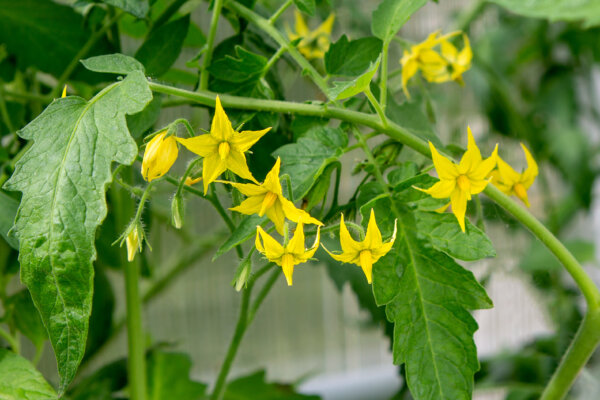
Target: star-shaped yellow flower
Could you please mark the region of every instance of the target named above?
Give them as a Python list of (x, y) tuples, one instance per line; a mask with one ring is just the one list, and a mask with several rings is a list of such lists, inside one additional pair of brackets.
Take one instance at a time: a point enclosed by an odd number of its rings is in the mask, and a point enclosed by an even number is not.
[(157, 134), (146, 146), (143, 158), (141, 170), (144, 179), (149, 182), (162, 176), (167, 173), (178, 157), (178, 148), (175, 136), (166, 137), (167, 132), (166, 130)]
[(451, 37), (456, 35), (460, 32), (453, 32), (442, 36), (438, 36), (440, 32), (436, 31), (429, 35), (427, 39), (421, 43), (411, 46), (410, 51), (404, 50), (403, 55), (400, 61), (402, 65), (402, 82), (403, 90), (408, 98), (410, 97), (407, 86), (408, 81), (421, 69), (425, 78), (429, 81), (436, 82), (442, 82), (445, 76), (448, 63), (438, 52), (434, 50), (434, 47)]
[(484, 161), (473, 137), (470, 127), (468, 129), (468, 146), (466, 151), (458, 165), (438, 153), (438, 152), (430, 141), (429, 146), (431, 151), (433, 162), (440, 181), (428, 189), (415, 188), (429, 194), (435, 198), (450, 198), (452, 207), (452, 211), (455, 215), (463, 232), (465, 232), (465, 222), (464, 222), (468, 200), (470, 200), (472, 195), (477, 194), (484, 190), (489, 182), (488, 177), (490, 173), (496, 166), (498, 145), (497, 144), (491, 156)]
[(190, 138), (178, 138), (177, 140), (189, 150), (204, 157), (202, 175), (205, 194), (208, 190), (208, 185), (217, 179), (225, 170), (230, 170), (242, 178), (256, 182), (248, 168), (244, 153), (250, 149), (259, 139), (272, 128), (268, 128), (258, 131), (249, 131), (235, 132), (222, 106), (218, 95), (216, 99), (215, 114), (212, 123), (210, 133)]
[(463, 85), (462, 74), (470, 68), (473, 55), (469, 40), (466, 34), (463, 34), (463, 41), (464, 45), (463, 49), (459, 51), (453, 44), (446, 40), (441, 42), (441, 50), (443, 58), (447, 61), (449, 68), (447, 80), (453, 80)]
[(521, 143), (527, 162), (527, 169), (521, 173), (516, 172), (513, 168), (498, 156), (498, 160), (497, 169), (492, 172), (492, 183), (503, 192), (508, 195), (516, 195), (528, 208), (530, 205), (527, 194), (527, 190), (533, 183), (538, 174), (538, 165), (525, 145)]
[(329, 48), (330, 42), (330, 37), (335, 19), (335, 14), (330, 14), (329, 16), (316, 30), (310, 31), (301, 13), (297, 9), (295, 12), (295, 32), (291, 32), (291, 30), (287, 27), (287, 33), (290, 40), (302, 39), (298, 44), (297, 49), (308, 59), (314, 59), (323, 58)]
[(308, 261), (314, 254), (318, 247), (320, 239), (320, 226), (317, 230), (316, 240), (310, 249), (305, 249), (305, 238), (303, 230), (303, 223), (298, 223), (293, 237), (287, 244), (283, 246), (267, 233), (259, 226), (257, 226), (257, 234), (255, 242), (257, 250), (263, 254), (268, 260), (274, 262), (282, 268), (289, 287), (292, 285), (292, 278), (294, 266)]
[(372, 282), (372, 265), (391, 250), (396, 236), (396, 223), (395, 221), (393, 236), (385, 243), (382, 242), (382, 237), (379, 229), (377, 226), (374, 212), (372, 208), (365, 238), (362, 242), (355, 241), (351, 236), (344, 222), (343, 213), (340, 222), (340, 243), (342, 250), (342, 254), (334, 254), (330, 252), (323, 246), (324, 249), (336, 260), (346, 263), (351, 263), (361, 267), (370, 285)]
[(285, 218), (296, 223), (323, 225), (320, 221), (310, 216), (306, 211), (296, 208), (292, 202), (284, 197), (282, 193), (282, 189), (279, 177), (280, 167), (280, 159), (279, 156), (276, 162), (272, 169), (267, 175), (264, 182), (261, 185), (226, 182), (232, 185), (248, 198), (238, 206), (230, 209), (248, 215), (257, 214), (260, 216), (266, 215), (274, 224), (279, 234), (283, 235), (284, 223)]

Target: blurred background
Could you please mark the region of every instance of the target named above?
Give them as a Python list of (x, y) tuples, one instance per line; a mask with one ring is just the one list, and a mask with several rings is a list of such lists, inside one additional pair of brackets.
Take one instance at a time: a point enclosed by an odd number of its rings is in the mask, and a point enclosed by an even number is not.
[[(410, 89), (430, 118), (432, 129), (444, 142), (466, 146), (466, 126), (470, 125), (484, 154), (492, 150), (495, 143), (500, 143), (501, 156), (517, 169), (527, 166), (518, 142), (526, 143), (540, 164), (540, 175), (530, 192), (531, 212), (545, 222), (564, 242), (600, 284), (599, 256), (600, 236), (600, 184), (597, 178), (600, 168), (600, 28), (584, 28), (581, 23), (550, 22), (513, 15), (495, 4), (468, 0), (446, 0), (426, 4), (403, 28), (400, 36), (411, 42), (420, 42), (436, 29), (446, 33), (460, 28), (469, 34), (474, 54), (473, 67), (464, 75), (465, 87), (452, 83)], [(297, 266), (291, 288), (280, 278), (247, 333), (231, 373), (231, 378), (264, 368), (270, 381), (297, 382), (302, 393), (320, 394), (324, 400), (410, 399), (403, 382), (401, 369), (393, 365), (384, 311), (375, 307), (359, 268), (349, 265), (318, 263)], [(475, 338), (483, 368), (476, 378), (475, 400), (536, 398), (575, 331), (583, 309), (578, 290), (546, 249), (497, 207), (484, 201), (485, 226), (498, 254), (497, 258), (465, 264), (485, 286), (495, 308), (474, 313), (479, 325)], [(184, 231), (178, 232), (168, 226), (172, 188), (162, 186), (150, 202), (154, 217), (146, 221), (153, 251), (144, 250), (145, 290), (156, 290), (156, 285), (181, 259), (183, 242), (192, 250), (172, 285), (149, 297), (143, 316), (149, 344), (159, 343), (192, 356), (192, 377), (205, 382), (213, 382), (224, 356), (236, 322), (240, 296), (230, 285), (239, 261), (232, 251), (211, 262), (215, 251), (202, 243), (217, 234), (226, 239), (223, 223), (207, 203), (189, 196)], [(335, 9), (336, 17), (332, 38), (334, 42), (344, 33), (354, 39), (370, 35), (371, 13), (380, 1), (331, 0), (332, 6), (320, 1), (317, 16), (308, 19), (309, 26), (316, 27)], [(311, 84), (283, 60), (278, 63), (283, 93), (291, 100), (323, 99)], [(174, 105), (160, 113), (155, 129), (181, 117), (189, 119), (195, 128), (209, 129), (210, 117), (204, 108)], [(82, 374), (126, 355), (126, 332), (122, 329), (98, 355), (85, 362)], [(351, 197), (364, 174), (352, 175), (352, 166), (363, 159), (357, 150), (344, 155), (340, 193), (342, 202)], [(600, 398), (600, 364), (594, 358), (578, 382), (577, 399)], [(187, 47), (165, 81), (192, 88), (196, 74), (185, 64), (198, 53), (198, 48)], [(113, 289), (116, 324), (124, 314), (124, 289), (120, 272), (108, 269), (104, 273)], [(133, 18), (125, 17), (119, 27), (130, 36), (121, 42), (123, 54), (134, 54), (140, 43)], [(193, 21), (205, 34), (211, 20), (206, 1), (188, 1)], [(56, 383), (55, 358), (48, 346), (41, 361), (41, 371)], [(402, 47), (395, 42), (390, 53), (390, 73), (400, 68)], [(224, 17), (220, 24), (216, 43), (235, 35), (235, 30)], [(259, 0), (255, 9), (263, 15), (270, 15), (281, 2)], [(398, 73), (390, 83), (397, 102), (404, 101)], [(293, 11), (288, 9), (280, 21), (293, 27)], [(174, 168), (183, 173), (187, 160), (182, 156)], [(400, 159), (414, 159), (412, 152), (403, 152)]]

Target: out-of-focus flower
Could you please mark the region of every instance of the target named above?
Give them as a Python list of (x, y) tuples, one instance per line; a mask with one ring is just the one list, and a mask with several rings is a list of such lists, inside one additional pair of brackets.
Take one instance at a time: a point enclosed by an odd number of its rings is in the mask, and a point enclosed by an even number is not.
[(302, 38), (297, 47), (300, 52), (308, 59), (314, 59), (323, 58), (330, 46), (332, 29), (335, 19), (335, 15), (332, 13), (317, 29), (310, 31), (301, 13), (297, 9), (295, 12), (295, 32), (292, 32), (288, 27), (286, 28), (289, 39), (293, 41)]
[(498, 160), (497, 169), (492, 172), (492, 183), (505, 194), (509, 195), (516, 195), (528, 208), (530, 205), (527, 194), (527, 190), (533, 183), (538, 174), (538, 165), (525, 145), (521, 143), (527, 162), (527, 168), (521, 173), (516, 172), (512, 167), (499, 157)]

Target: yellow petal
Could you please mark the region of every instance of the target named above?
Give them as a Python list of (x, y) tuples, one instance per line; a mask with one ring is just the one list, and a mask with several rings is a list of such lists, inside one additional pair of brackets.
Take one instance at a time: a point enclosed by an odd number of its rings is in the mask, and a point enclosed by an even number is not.
[(362, 250), (359, 255), (360, 265), (367, 279), (367, 281), (370, 285), (372, 282), (372, 268), (373, 262), (372, 255), (370, 250)]
[(177, 138), (177, 141), (193, 153), (197, 154), (202, 157), (207, 157), (213, 154), (217, 153), (219, 142), (214, 139), (214, 137), (209, 134), (204, 134), (191, 138)]
[(372, 249), (372, 251), (373, 263), (377, 262), (379, 258), (380, 258), (389, 252), (393, 246), (396, 237), (397, 231), (397, 220), (395, 220), (394, 225), (394, 229), (393, 233), (391, 237), (388, 241), (377, 248)]
[(257, 226), (257, 234), (255, 243), (257, 250), (263, 254), (271, 261), (275, 261), (283, 256), (284, 250), (283, 246), (267, 233), (259, 226)]
[(463, 156), (459, 164), (458, 168), (459, 174), (468, 174), (474, 170), (478, 166), (482, 159), (480, 151), (476, 144), (471, 131), (470, 127), (468, 127), (468, 145), (467, 150)]
[(463, 34), (463, 38), (464, 46), (462, 50), (460, 52), (457, 59), (457, 63), (462, 66), (466, 68), (470, 67), (471, 60), (473, 55), (468, 36), (465, 34)]
[(361, 248), (361, 244), (353, 239), (350, 234), (344, 222), (344, 218), (342, 213), (340, 221), (340, 244), (342, 248), (342, 253), (351, 253), (357, 255)]
[(441, 50), (443, 57), (447, 59), (451, 63), (456, 61), (458, 57), (458, 50), (453, 44), (446, 40), (445, 40), (441, 42)]
[(195, 178), (195, 179), (188, 176), (189, 177), (186, 177), (184, 184), (188, 186), (191, 186), (201, 181), (202, 179), (202, 177)]
[(521, 175), (517, 172), (507, 163), (499, 157), (497, 157), (497, 169), (501, 179), (502, 183), (510, 188), (517, 182), (521, 179)]
[(279, 156), (276, 162), (272, 168), (267, 175), (262, 185), (265, 189), (276, 194), (281, 195), (282, 193), (282, 189), (279, 177), (280, 169), (280, 164), (281, 162)]
[(306, 260), (312, 258), (317, 250), (320, 242), (320, 228), (318, 225), (317, 230), (317, 232), (315, 240), (312, 245), (310, 249), (306, 250), (304, 254), (303, 253), (303, 258)]
[(208, 190), (208, 185), (214, 181), (227, 169), (225, 161), (221, 160), (217, 152), (203, 159), (203, 167), (202, 174), (204, 189), (204, 193), (206, 194)]
[(439, 198), (437, 199), (445, 198), (449, 198), (456, 186), (456, 179), (451, 180), (441, 180), (437, 182), (432, 186), (428, 189), (424, 189), (418, 188), (413, 186), (413, 187), (430, 195), (434, 198)]
[(166, 133), (158, 133), (147, 145), (145, 150), (141, 169), (143, 177), (149, 182), (167, 173), (178, 157), (178, 150), (177, 143), (174, 137), (172, 136), (165, 138)]
[(295, 232), (292, 238), (288, 243), (286, 247), (286, 251), (293, 254), (301, 257), (305, 251), (305, 236), (303, 230), (303, 225), (301, 222), (297, 224)]
[(229, 209), (243, 214), (248, 215), (258, 214), (261, 208), (263, 201), (264, 195), (262, 196), (252, 196), (246, 199), (239, 205)]
[(268, 191), (261, 185), (251, 183), (245, 184), (247, 183), (240, 183), (225, 181), (220, 181), (218, 182), (229, 184), (233, 186), (243, 194), (246, 196), (261, 196), (265, 195)]
[(61, 98), (65, 98), (67, 95), (67, 85), (65, 85), (62, 92)]
[(335, 14), (331, 13), (328, 17), (314, 32), (317, 34), (323, 34), (330, 35), (332, 31), (333, 26), (335, 19)]
[(217, 142), (228, 141), (234, 133), (231, 123), (224, 110), (221, 103), (219, 96), (216, 97), (215, 113), (212, 121), (210, 134)]
[(283, 255), (281, 262), (281, 266), (285, 276), (288, 286), (292, 286), (293, 282), (292, 278), (294, 269), (295, 262), (293, 255), (287, 253)]
[(248, 168), (246, 160), (244, 154), (238, 151), (232, 149), (229, 153), (229, 155), (225, 161), (226, 168), (230, 170), (237, 175), (242, 178), (258, 183), (252, 175)]
[(525, 145), (521, 142), (521, 147), (522, 147), (526, 157), (528, 168), (522, 173), (522, 181), (525, 188), (528, 189), (533, 183), (539, 172), (537, 163)]
[(448, 207), (449, 207), (451, 203), (450, 202), (445, 205), (439, 208), (434, 210), (435, 212), (440, 213), (444, 213)]
[(305, 224), (315, 224), (321, 226), (324, 224), (322, 222), (310, 216), (310, 214), (303, 210), (296, 208), (292, 202), (284, 197), (280, 195), (278, 199), (281, 205), (286, 218), (291, 221), (296, 222), (296, 223), (301, 222)]
[(277, 201), (273, 205), (273, 207), (267, 209), (266, 212), (267, 217), (272, 221), (277, 231), (281, 235), (283, 235), (284, 231), (285, 214), (282, 208), (281, 202)]
[(378, 227), (377, 227), (375, 215), (373, 209), (371, 209), (369, 221), (366, 234), (365, 239), (363, 243), (363, 246), (368, 249), (372, 249), (380, 247), (382, 244), (382, 239), (380, 231)]
[(306, 36), (308, 34), (309, 30), (301, 12), (297, 10), (295, 10), (295, 30), (297, 34), (298, 35), (302, 37)]
[(490, 181), (491, 180), (485, 179), (483, 180), (471, 180), (470, 183), (470, 194), (473, 195), (477, 194), (483, 191)]
[(452, 211), (455, 215), (457, 219), (462, 231), (465, 232), (465, 217), (467, 206), (467, 193), (463, 191), (457, 189), (452, 193), (451, 197)]
[(518, 183), (514, 185), (513, 190), (514, 194), (528, 207), (530, 207), (530, 205), (526, 189), (523, 184), (519, 183)]
[(418, 69), (418, 64), (416, 60), (410, 59), (403, 65), (402, 70), (402, 84), (403, 90), (407, 98), (410, 99), (410, 95), (408, 91), (407, 84), (410, 79), (417, 73)]
[(443, 156), (439, 153), (431, 142), (429, 142), (429, 145), (434, 165), (439, 178), (442, 180), (453, 180), (459, 175), (457, 167), (453, 162)]
[(259, 131), (249, 131), (235, 132), (229, 140), (229, 143), (237, 150), (243, 153), (247, 151), (263, 136), (271, 129), (270, 127)]
[(361, 265), (359, 263), (359, 253), (349, 253), (335, 254), (331, 252), (322, 244), (321, 243), (321, 247), (334, 259), (343, 263), (352, 263), (357, 265)]
[(498, 145), (496, 145), (491, 155), (486, 159), (482, 161), (477, 165), (475, 165), (472, 171), (468, 175), (469, 179), (477, 181), (482, 180), (488, 177), (491, 172), (497, 165), (497, 161)]

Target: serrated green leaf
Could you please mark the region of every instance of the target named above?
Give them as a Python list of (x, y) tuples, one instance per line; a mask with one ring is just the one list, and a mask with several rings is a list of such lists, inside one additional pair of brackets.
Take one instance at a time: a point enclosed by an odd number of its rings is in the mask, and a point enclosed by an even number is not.
[(149, 8), (148, 0), (100, 0), (103, 2), (118, 8), (136, 17), (140, 18), (144, 18), (148, 14)]
[(19, 202), (2, 191), (0, 189), (0, 208), (3, 212), (0, 212), (0, 234), (5, 241), (13, 248), (18, 250), (19, 246), (18, 240), (11, 234), (9, 236), (9, 232), (13, 226), (19, 205)]
[(172, 21), (152, 31), (140, 47), (135, 54), (135, 58), (141, 62), (145, 67), (146, 73), (150, 76), (159, 77), (166, 73), (179, 56), (185, 39), (188, 32), (190, 21), (190, 15)]
[(600, 2), (593, 0), (530, 0), (526, 1), (518, 0), (490, 0), (504, 7), (514, 13), (529, 17), (542, 18), (552, 21), (583, 21), (585, 27), (590, 27), (600, 25)]
[(485, 233), (475, 226), (467, 219), (466, 222), (466, 232), (462, 232), (455, 216), (449, 213), (421, 212), (415, 212), (416, 225), (419, 236), (424, 238), (430, 242), (435, 248), (445, 253), (454, 258), (467, 261), (473, 261), (488, 257), (494, 257), (496, 253), (490, 240)]
[(414, 13), (427, 3), (427, 0), (384, 0), (372, 14), (371, 28), (372, 34), (385, 42), (389, 42)]
[(342, 35), (339, 40), (331, 45), (324, 58), (325, 66), (327, 73), (331, 75), (354, 76), (359, 75), (369, 68), (372, 62), (376, 61), (381, 52), (382, 46), (382, 41), (374, 37), (367, 37), (349, 41), (346, 35)]
[(41, 373), (34, 368), (29, 361), (12, 352), (5, 349), (0, 349), (0, 375), (2, 378), (0, 381), (0, 398), (4, 400), (49, 400), (57, 398), (56, 392), (44, 378)]
[(238, 83), (247, 83), (250, 81), (256, 81), (261, 75), (268, 61), (265, 57), (251, 52), (240, 46), (235, 46), (235, 52), (238, 58), (227, 55), (223, 58), (213, 61), (208, 69), (214, 78), (227, 82)]
[(315, 14), (316, 8), (316, 4), (315, 0), (293, 0), (297, 8), (304, 13), (305, 13), (311, 16)]
[(18, 162), (14, 174), (5, 185), (6, 189), (24, 192), (14, 228), (20, 244), (21, 279), (27, 286), (44, 322), (57, 357), (62, 392), (73, 378), (84, 353), (91, 305), (93, 274), (92, 262), (96, 257), (94, 242), (96, 229), (106, 215), (107, 210), (104, 195), (106, 185), (111, 181), (111, 163), (132, 164), (137, 154), (137, 148), (126, 127), (125, 115), (140, 112), (153, 97), (142, 72), (137, 71), (130, 74), (122, 81), (109, 86), (89, 101), (74, 96), (58, 99), (51, 103), (43, 113), (18, 133), (24, 139), (34, 141), (33, 145)]
[(296, 392), (292, 386), (280, 383), (267, 383), (265, 379), (265, 371), (261, 370), (247, 376), (235, 379), (227, 385), (223, 399), (226, 400), (253, 400), (257, 399), (266, 400), (320, 400), (319, 396), (300, 394)]
[(368, 89), (373, 77), (378, 70), (381, 56), (379, 56), (375, 61), (371, 63), (367, 70), (363, 74), (352, 80), (340, 81), (333, 81), (334, 86), (328, 89), (327, 94), (331, 100), (342, 100), (356, 95), (363, 92)]
[(471, 399), (473, 384), (473, 376), (479, 367), (473, 335), (478, 326), (468, 311), (491, 307), (492, 303), (471, 272), (466, 270), (445, 254), (434, 249), (418, 236), (414, 214), (411, 210), (396, 203), (397, 214), (389, 212), (393, 209), (390, 199), (386, 197), (370, 202), (361, 208), (363, 221), (367, 221), (369, 210), (373, 208), (384, 237), (390, 234), (393, 227), (393, 219), (397, 216), (398, 232), (393, 249), (373, 266), (373, 291), (378, 305), (385, 305), (387, 318), (394, 323), (393, 355), (395, 364), (405, 364), (407, 380), (412, 396), (417, 400), (462, 399)]
[[(0, 0), (0, 43), (4, 43), (9, 53), (16, 55), (19, 67), (24, 70), (28, 67), (33, 66), (43, 71), (59, 76), (63, 73), (67, 66), (84, 45), (92, 34), (90, 30), (85, 28), (83, 17), (71, 7), (46, 0)], [(88, 53), (90, 55), (112, 53), (112, 47), (106, 39), (102, 38)], [(78, 68), (72, 76), (77, 79), (87, 80), (91, 78), (98, 80), (98, 76), (88, 73), (83, 68)]]
[(306, 209), (309, 210), (318, 204), (324, 199), (325, 199), (329, 191), (331, 180), (332, 173), (337, 169), (339, 174), (341, 170), (341, 162), (333, 162), (328, 165), (324, 170), (306, 196), (308, 200), (307, 202)]
[(243, 243), (253, 237), (256, 233), (256, 229), (257, 225), (262, 225), (266, 220), (266, 216), (261, 217), (255, 214), (251, 215), (245, 217), (231, 235), (218, 249), (213, 259), (213, 261), (221, 255), (229, 251), (238, 245)]
[(118, 53), (111, 54), (92, 57), (81, 61), (85, 68), (94, 72), (107, 73), (126, 75), (132, 72), (137, 71), (144, 72), (144, 67), (137, 59)]
[(295, 199), (299, 199), (305, 196), (328, 165), (337, 161), (344, 147), (346, 147), (348, 139), (346, 134), (341, 128), (332, 128), (321, 126), (316, 126), (307, 131), (304, 136), (298, 139), (297, 143), (286, 144), (273, 152), (273, 157), (281, 157), (281, 175), (289, 175), (291, 180), (293, 193)]
[(28, 290), (24, 289), (9, 297), (6, 306), (11, 309), (12, 318), (18, 330), (29, 339), (38, 349), (43, 346), (48, 336), (38, 312), (34, 305)]
[(190, 374), (192, 363), (188, 355), (180, 353), (169, 353), (157, 351), (153, 351), (148, 358), (147, 369), (148, 400), (155, 400), (173, 399), (182, 400), (197, 400), (203, 398), (208, 385), (190, 380)]

